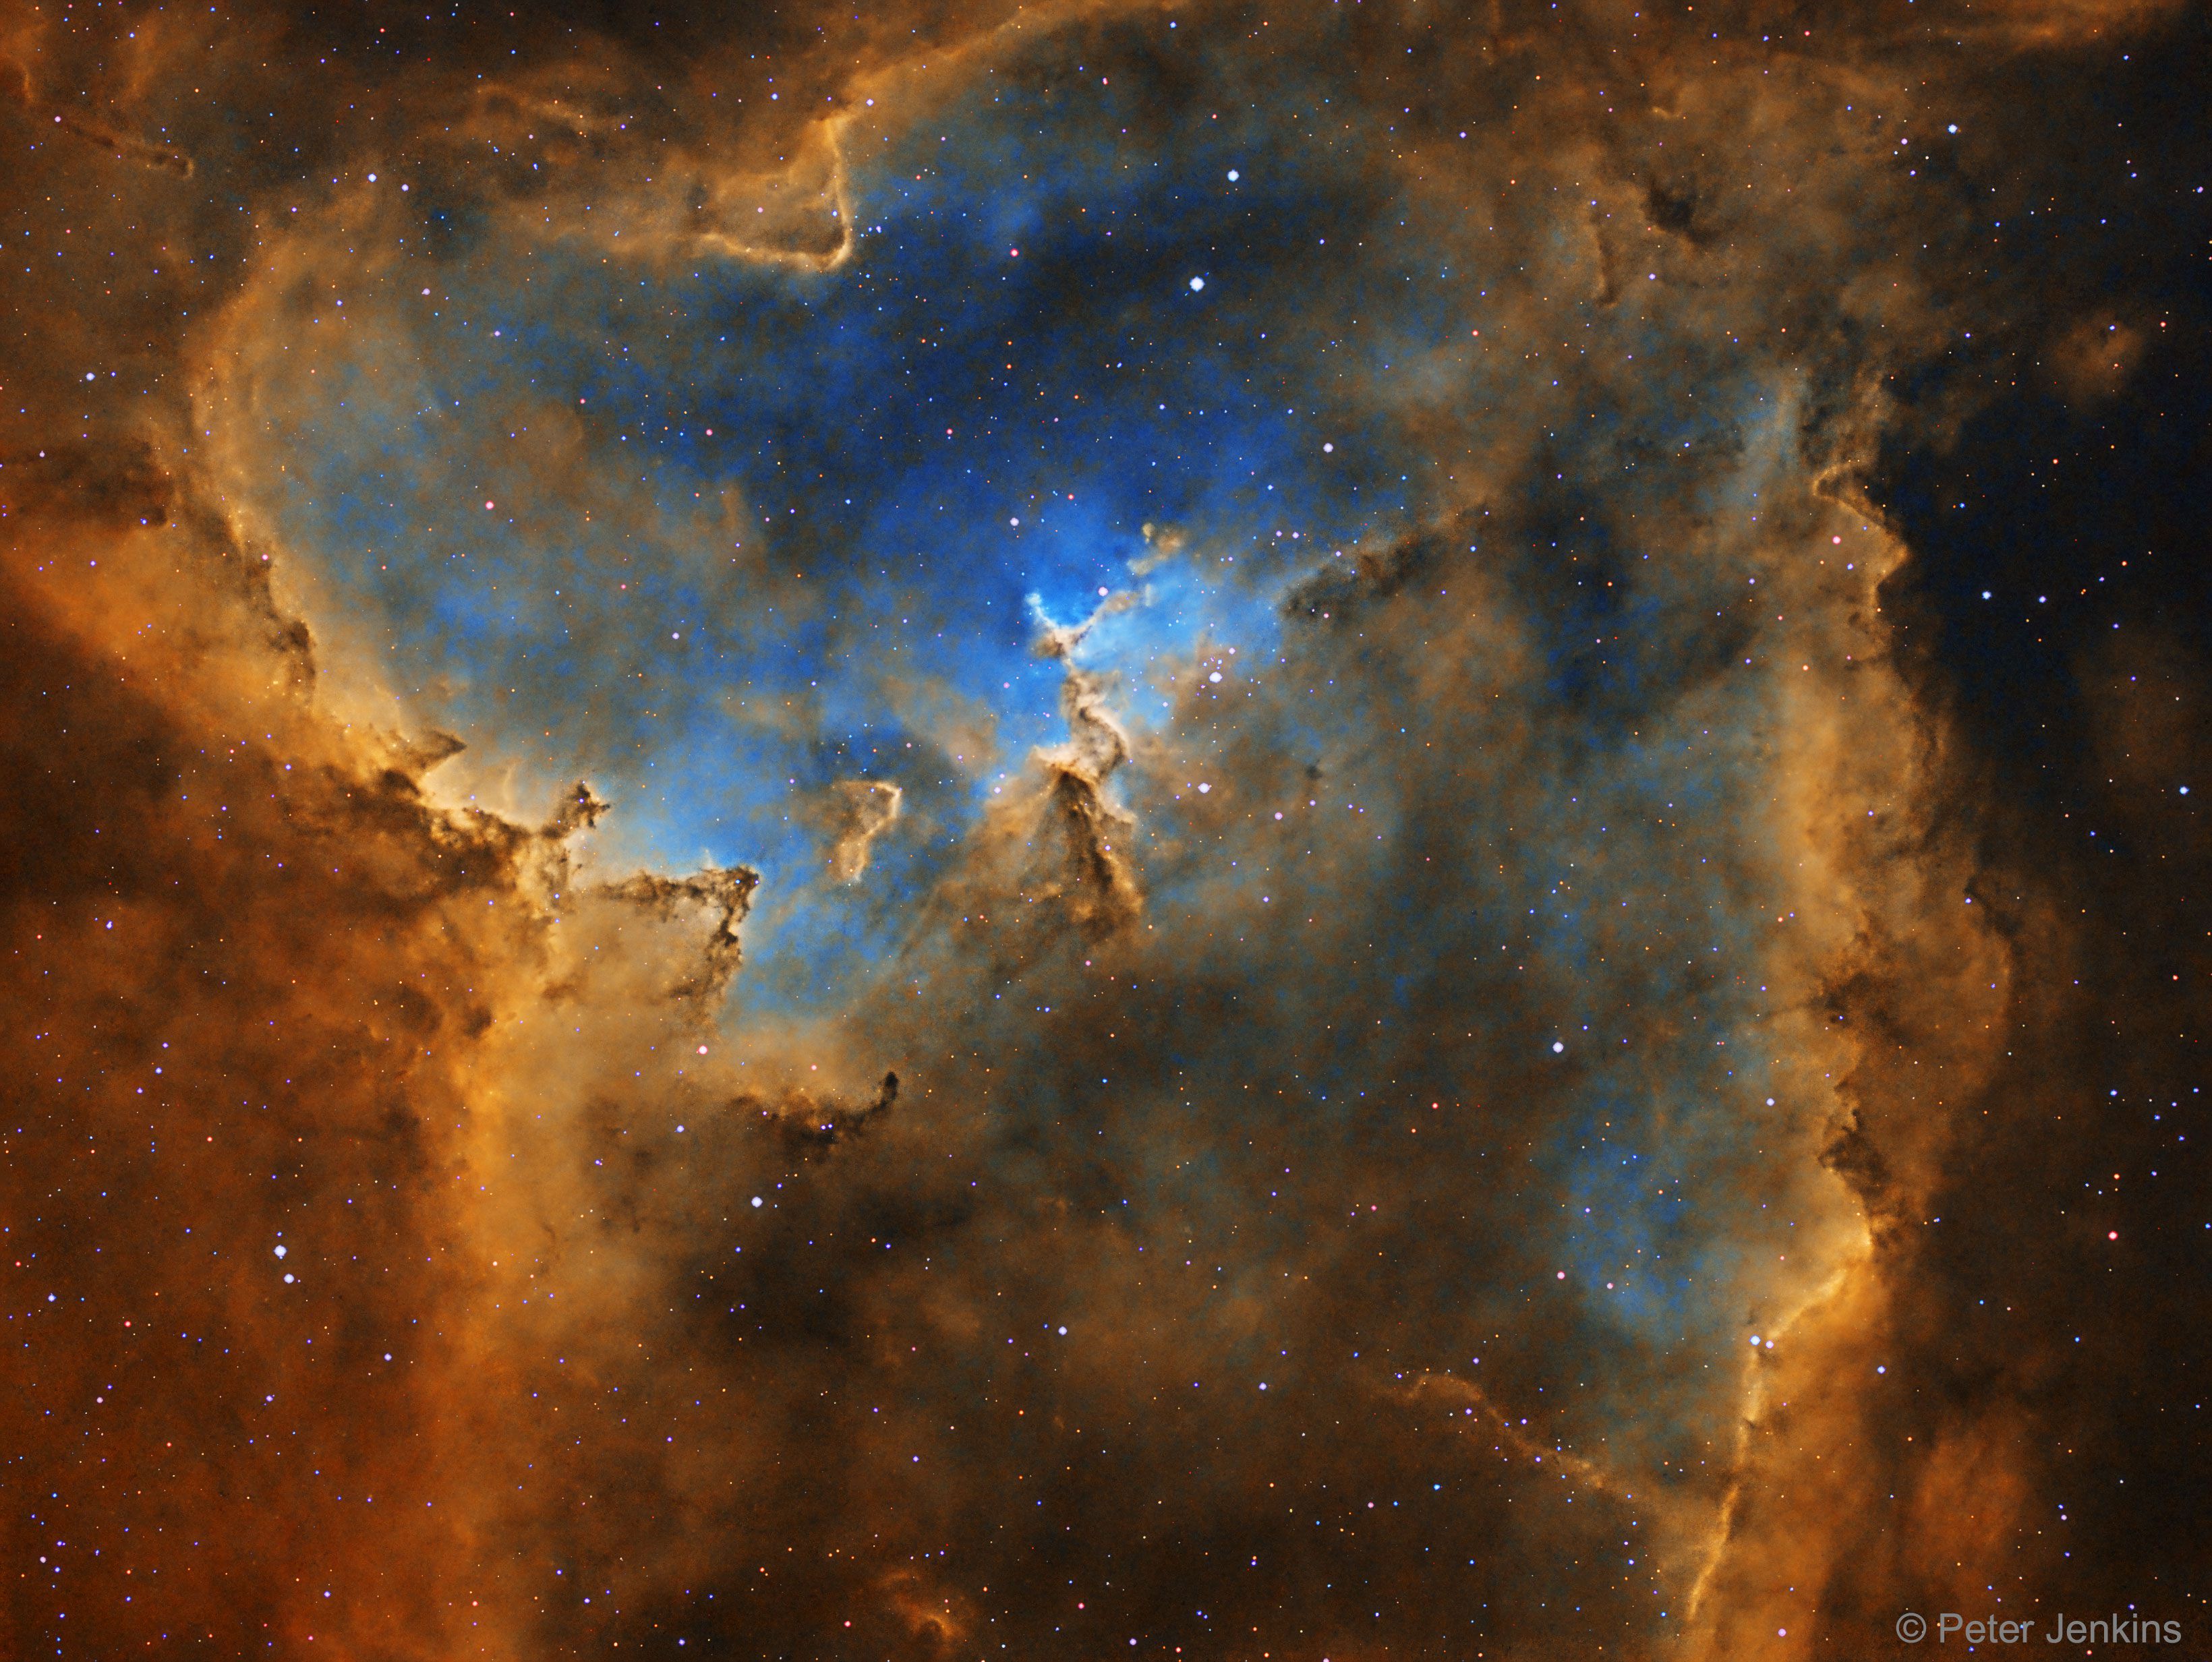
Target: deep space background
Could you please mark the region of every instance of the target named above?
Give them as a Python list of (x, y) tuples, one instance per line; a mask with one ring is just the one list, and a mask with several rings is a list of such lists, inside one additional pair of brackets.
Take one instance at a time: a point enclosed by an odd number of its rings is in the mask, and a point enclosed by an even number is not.
[(1857, 1659), (1899, 1653), (1898, 1616), (2153, 1620), (2212, 1643), (2203, 1041), (2211, 977), (2212, 22), (2180, 0), (760, 5), (14, 4), (0, 9), (0, 1656)]

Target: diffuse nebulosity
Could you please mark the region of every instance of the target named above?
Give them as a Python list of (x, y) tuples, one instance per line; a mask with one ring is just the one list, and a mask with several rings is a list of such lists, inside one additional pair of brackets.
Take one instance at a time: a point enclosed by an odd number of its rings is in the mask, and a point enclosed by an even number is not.
[[(22, 1540), (56, 1543), (8, 1614), (11, 1642), (532, 1655), (611, 1643), (757, 1655), (1587, 1653), (1595, 1646), (1797, 1654), (1834, 1613), (1988, 1565), (1942, 1509), (1955, 1473), (1890, 1443), (1899, 1278), (2013, 995), (2013, 949), (1966, 904), (1973, 853), (1943, 822), (1945, 728), (1899, 666), (1884, 590), (1908, 551), (1864, 486), (1896, 373), (1957, 333), (1955, 192), (1996, 118), (1941, 27), (1879, 37), (1853, 18), (1346, 9), (1303, 16), (1096, 8), (984, 17), (326, 24), (253, 15), (19, 33), (32, 164), (116, 265), (97, 300), (69, 248), (39, 281), (67, 324), (21, 377), (50, 455), (12, 438), (10, 743), (36, 790), (12, 810), (21, 1089), (8, 1198), (25, 1388), (9, 1410)], [(1973, 25), (1983, 52), (2031, 52), (2143, 18), (2022, 8)], [(1871, 1556), (1867, 1507), (1929, 1485)]]

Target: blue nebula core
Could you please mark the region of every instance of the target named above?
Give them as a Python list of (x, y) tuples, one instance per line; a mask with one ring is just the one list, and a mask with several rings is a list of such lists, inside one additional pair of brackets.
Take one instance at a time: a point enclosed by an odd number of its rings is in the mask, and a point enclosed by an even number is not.
[[(1032, 751), (1068, 740), (1060, 696), (1072, 668), (1097, 679), (1136, 753), (1108, 784), (1140, 824), (1147, 938), (1199, 996), (1158, 1012), (1152, 1058), (1185, 1090), (1237, 1108), (1257, 1079), (1304, 1099), (1291, 1162), (1366, 1137), (1384, 1099), (1449, 1095), (1490, 1069), (1528, 1131), (1505, 1192), (1507, 1149), (1409, 1182), (1510, 1251), (1449, 1267), (1451, 1328), (1501, 1332), (1565, 1271), (1596, 1293), (1575, 1315), (1577, 1354), (1614, 1357), (1608, 1410), (1670, 1438), (1720, 1435), (1735, 1374), (1669, 1359), (1722, 1355), (1818, 1194), (1775, 1180), (1771, 1221), (1701, 1210), (1702, 1190), (1778, 1164), (1785, 1137), (1759, 961), (1765, 804), (1758, 754), (1774, 697), (1729, 622), (1759, 568), (1758, 517), (1791, 470), (1790, 402), (1755, 364), (1645, 294), (1590, 294), (1579, 221), (1508, 225), (1504, 210), (1376, 193), (1378, 135), (1291, 93), (1226, 120), (1196, 99), (1135, 118), (1118, 90), (1005, 76), (915, 124), (845, 134), (853, 252), (833, 269), (726, 254), (635, 259), (603, 228), (518, 246), (501, 224), (428, 201), (428, 231), (341, 325), (318, 307), (314, 388), (264, 402), (288, 470), (265, 489), (278, 530), (315, 557), (331, 614), (369, 620), (380, 672), (420, 715), (465, 737), (480, 779), (507, 767), (543, 798), (581, 772), (617, 803), (598, 858), (664, 869), (745, 863), (763, 875), (737, 998), (744, 1017), (863, 1019), (890, 977), (927, 962), (912, 937)], [(904, 807), (858, 883), (832, 878), (831, 787), (856, 779), (897, 785)], [(1210, 1190), (1273, 1154), (1227, 1144), (1147, 1174), (1148, 1205), (1202, 1216)], [(1006, 980), (949, 1014), (1045, 1055), (1061, 1015)], [(1102, 1070), (1037, 1065), (1024, 1089), (1040, 1125)], [(1204, 756), (1259, 781), (1232, 825), (1199, 788)], [(1065, 662), (1039, 652), (1044, 630), (1090, 621)], [(1368, 616), (1403, 587), (1425, 610)]]
[[(1134, 730), (1165, 718), (1170, 701), (1139, 689), (1146, 670), (1226, 640), (1251, 659), (1274, 651), (1285, 574), (1403, 522), (1418, 489), (1346, 433), (1339, 384), (1359, 385), (1372, 347), (1316, 328), (1376, 267), (1335, 255), (1376, 211), (1335, 147), (1192, 110), (1133, 139), (1123, 96), (1007, 86), (927, 126), (851, 138), (849, 198), (863, 218), (851, 260), (829, 273), (726, 258), (642, 270), (591, 240), (550, 240), (519, 260), (492, 228), (432, 209), (438, 267), (414, 294), (404, 273), (388, 286), (421, 339), (408, 379), (341, 351), (338, 391), (298, 416), (279, 517), (349, 601), (395, 621), (385, 673), (491, 761), (518, 759), (552, 785), (580, 768), (619, 800), (611, 855), (656, 865), (744, 861), (766, 878), (749, 949), (748, 998), (836, 999), (842, 979), (890, 949), (901, 908), (930, 884), (1000, 780), (1032, 747), (1063, 738), (1062, 666), (1036, 653), (1042, 622), (1079, 622), (1110, 596), (1134, 593), (1137, 607), (1102, 620), (1080, 648), (1085, 665), (1119, 672), (1118, 715)], [(794, 806), (837, 778), (893, 780), (928, 835), (885, 838), (866, 894), (819, 883), (826, 834)], [(577, 482), (501, 440), (572, 411), (597, 503), (560, 511)], [(966, 711), (988, 749), (948, 757), (921, 709)], [(1391, 296), (1397, 330), (1463, 285), (1422, 267), (1421, 300)], [(1172, 528), (1187, 555), (1149, 561), (1146, 527)]]

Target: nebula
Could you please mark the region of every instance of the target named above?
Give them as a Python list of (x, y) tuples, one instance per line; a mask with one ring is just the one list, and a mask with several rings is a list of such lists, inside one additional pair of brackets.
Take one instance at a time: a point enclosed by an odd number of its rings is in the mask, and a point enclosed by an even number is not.
[(2154, 0), (1676, 4), (1338, 1), (1275, 15), (1255, 5), (367, 10), (29, 7), (3, 30), (14, 318), (0, 409), (6, 1101), (5, 1655), (1477, 1658), (1861, 1656), (1899, 1645), (1905, 1617), (2207, 1624), (2199, 1010), (2206, 974), (2208, 317), (2204, 19)]

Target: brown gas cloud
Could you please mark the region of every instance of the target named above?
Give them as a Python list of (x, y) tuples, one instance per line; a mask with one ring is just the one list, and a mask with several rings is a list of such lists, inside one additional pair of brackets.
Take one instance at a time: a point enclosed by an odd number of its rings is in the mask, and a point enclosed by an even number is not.
[[(1200, 1655), (1808, 1656), (1878, 1644), (1899, 1609), (1963, 1609), (1996, 1584), (2067, 1597), (2051, 1485), (2087, 1393), (2055, 1327), (2007, 1344), (1954, 1325), (1985, 1264), (1941, 1233), (1975, 1173), (2039, 1169), (2027, 1124), (2069, 1113), (2078, 1078), (2025, 1067), (2023, 1030), (2064, 1021), (2094, 946), (2066, 897), (1991, 846), (1984, 767), (1911, 638), (1913, 546), (1873, 486), (1884, 446), (1951, 434), (1986, 395), (1899, 387), (2027, 284), (1966, 263), (1984, 210), (1965, 177), (2023, 131), (2006, 76), (2157, 35), (2171, 8), (2037, 3), (1876, 19), (1814, 6), (1384, 9), (1346, 26), (1203, 8), (677, 19), (325, 23), (275, 10), (11, 25), (9, 243), (27, 262), (0, 414), (10, 1089), (4, 1137), (10, 1551), (0, 1652), (526, 1657), (632, 1647), (756, 1656)], [(618, 701), (525, 749), (543, 686), (515, 689), (510, 731), (447, 739), (380, 658), (430, 607), (362, 608), (282, 525), (296, 418), (333, 381), (405, 385), (428, 349), (399, 289), (392, 172), (492, 226), (495, 251), (561, 239), (653, 268), (711, 257), (830, 276), (854, 256), (850, 146), (1060, 57), (1180, 96), (1253, 96), (1294, 70), (1383, 131), (1365, 183), (1424, 259), (1513, 272), (1445, 328), (1402, 322), (1391, 375), (1329, 392), (1369, 445), (1441, 477), (1422, 524), (1285, 567), (1273, 661), (1214, 644), (1148, 671), (1172, 720), (1132, 722), (1133, 676), (1085, 666), (1083, 627), (1041, 626), (1068, 739), (1008, 758), (1012, 783), (914, 913), (894, 962), (830, 1017), (749, 1007), (744, 943), (763, 877), (749, 865), (640, 870), (600, 848), (623, 789), (572, 773)], [(587, 579), (601, 547), (696, 578), (716, 606), (821, 607), (741, 494), (672, 505), (600, 468), (576, 412), (517, 394), (501, 449), (438, 453), (533, 537)], [(2203, 670), (2172, 643), (2147, 685), (2119, 647), (2087, 659), (2116, 779), (2186, 744)], [(943, 832), (895, 779), (863, 776), (812, 802), (836, 883), (866, 891), (890, 845)], [(2114, 397), (2159, 332), (2061, 297), (2035, 349), (2069, 399)], [(1662, 423), (1722, 382), (1764, 389), (1713, 463)], [(915, 682), (921, 723), (959, 762), (998, 749), (990, 719)], [(1565, 439), (1619, 409), (1619, 471), (1561, 502)], [(643, 628), (607, 602), (588, 638), (655, 700)], [(1572, 960), (1517, 913), (1561, 895), (1602, 913)], [(1150, 525), (1132, 580), (1218, 554)], [(1480, 949), (1431, 967), (1407, 946), (1449, 916)], [(1670, 1253), (1696, 1289), (1615, 1314)], [(1696, 1220), (1599, 1240), (1650, 1192)], [(1280, 327), (1322, 341), (1340, 323), (1283, 294)], [(1640, 630), (1659, 684), (1607, 679)], [(1311, 715), (1317, 686), (1360, 688), (1330, 725)]]

